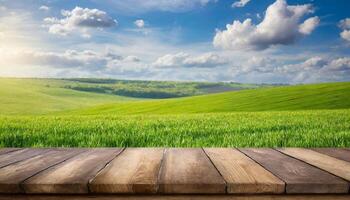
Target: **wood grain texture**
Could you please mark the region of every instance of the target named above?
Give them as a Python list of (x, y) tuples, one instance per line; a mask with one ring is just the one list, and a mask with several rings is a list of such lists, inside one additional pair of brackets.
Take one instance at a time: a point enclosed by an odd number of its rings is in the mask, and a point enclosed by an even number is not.
[(35, 195), (37, 196), (29, 195), (0, 195), (0, 200), (349, 200), (349, 195), (162, 195), (101, 195), (49, 195)]
[(338, 176), (350, 181), (350, 163), (345, 161), (341, 160), (335, 158), (309, 149), (295, 148), (282, 148), (278, 150), (284, 153), (299, 159), (312, 165)]
[(164, 149), (160, 148), (129, 148), (125, 150), (117, 157), (105, 168), (90, 182), (89, 186), (91, 192), (98, 193), (156, 193), (158, 188), (157, 181), (160, 167), (163, 156)]
[(49, 167), (65, 160), (81, 152), (81, 151), (77, 150), (67, 149), (54, 149), (48, 151), (44, 153), (28, 159), (7, 166), (0, 169), (0, 193), (19, 193), (23, 192), (20, 186), (21, 182), (39, 172)]
[(4, 154), (15, 151), (20, 150), (20, 148), (0, 148), (0, 155), (3, 154)]
[(259, 193), (284, 193), (285, 187), (284, 182), (262, 167), (254, 161), (242, 153), (235, 149), (225, 148), (206, 148), (205, 151), (227, 183), (227, 193), (240, 193), (244, 194)]
[(47, 152), (50, 149), (37, 149), (31, 148), (33, 149), (24, 149), (16, 151), (10, 152), (9, 153), (0, 155), (0, 168), (4, 167), (13, 163), (14, 163), (30, 158), (43, 153)]
[(342, 148), (313, 148), (312, 150), (335, 158), (340, 159), (345, 161), (350, 162), (350, 151), (348, 149)]
[(275, 175), (282, 179), (286, 184), (286, 192), (290, 194), (295, 193), (347, 193), (349, 190), (349, 186), (347, 182), (337, 177), (317, 168), (313, 167), (306, 163), (299, 160), (283, 154), (273, 149), (262, 148), (260, 149), (239, 149), (244, 153), (253, 159)]
[(88, 193), (88, 184), (89, 180), (93, 178), (99, 171), (105, 167), (107, 163), (117, 156), (123, 149), (117, 148), (112, 149), (91, 149), (77, 156), (67, 160), (66, 161), (48, 169), (30, 178), (23, 183), (23, 187), (26, 193), (63, 193), (67, 194), (72, 193), (72, 194), (79, 193)]
[(181, 194), (190, 193), (194, 194), (217, 193), (225, 193), (225, 182), (219, 173), (215, 168), (202, 149), (198, 149), (191, 148), (187, 149), (183, 148), (179, 148), (175, 149), (173, 148), (171, 149), (167, 149), (161, 170), (159, 188), (160, 193), (176, 193)]

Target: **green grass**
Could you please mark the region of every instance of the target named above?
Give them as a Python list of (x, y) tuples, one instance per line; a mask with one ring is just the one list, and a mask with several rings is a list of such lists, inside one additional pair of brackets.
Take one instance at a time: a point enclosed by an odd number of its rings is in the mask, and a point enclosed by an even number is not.
[(71, 112), (69, 114), (85, 114), (89, 115), (102, 114), (118, 114), (122, 115), (127, 114), (174, 114), (197, 113), (235, 112), (248, 111), (252, 112), (259, 111), (273, 111), (296, 110), (336, 109), (345, 109), (350, 108), (350, 81), (343, 83), (330, 83), (309, 85), (289, 86), (269, 88), (255, 89), (238, 91), (207, 95), (173, 99), (131, 102), (122, 102), (93, 107)]
[(114, 115), (96, 116), (44, 116), (24, 117), (16, 116), (0, 117), (0, 147), (7, 147), (107, 147), (119, 147), (123, 146), (142, 147), (216, 147), (288, 147), (292, 146), (305, 147), (350, 147), (350, 110), (323, 110), (321, 111), (292, 111), (270, 112), (241, 112), (225, 114), (202, 114), (166, 115), (140, 115), (118, 116)]
[(221, 92), (228, 91), (248, 89), (266, 87), (270, 87), (274, 85), (258, 84), (245, 84), (230, 82), (221, 83), (205, 82), (187, 82), (165, 81), (152, 81), (130, 80), (101, 79), (89, 79), (85, 78), (83, 79), (64, 79), (68, 81), (65, 86), (65, 87), (73, 90), (84, 91), (99, 93), (113, 94), (123, 96), (139, 98), (161, 99), (168, 98), (172, 98), (190, 96)]
[(61, 80), (47, 79), (10, 79), (0, 78), (0, 115), (15, 114), (44, 114), (57, 111), (67, 110), (81, 108), (96, 105), (120, 101), (131, 100), (131, 98), (128, 98), (114, 95), (100, 94), (76, 91), (64, 88), (63, 87), (67, 82)]
[(254, 89), (198, 96), (163, 100), (139, 100), (113, 95), (77, 91), (64, 87), (72, 84), (71, 80), (37, 79), (0, 79), (0, 147), (119, 147), (123, 146), (142, 147), (249, 147), (350, 147), (350, 83), (331, 83)]

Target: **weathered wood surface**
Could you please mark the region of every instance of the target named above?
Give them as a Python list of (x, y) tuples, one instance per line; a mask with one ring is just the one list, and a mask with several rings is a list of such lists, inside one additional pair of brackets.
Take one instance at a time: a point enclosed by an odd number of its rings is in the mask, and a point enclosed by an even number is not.
[(265, 195), (259, 194), (261, 195), (49, 195), (35, 195), (37, 196), (29, 195), (0, 195), (0, 200), (349, 200), (349, 195)]
[[(308, 194), (308, 196), (298, 196), (302, 199), (318, 199), (323, 196), (313, 196), (317, 194), (347, 194), (346, 198), (350, 199), (349, 188), (349, 149), (308, 149), (292, 148), (276, 149), (266, 148), (260, 149), (202, 148), (129, 148), (63, 149), (59, 148), (31, 149), (0, 149), (0, 200), (8, 198), (7, 194), (19, 195), (19, 193), (26, 193), (23, 199), (39, 199), (46, 194), (52, 194), (45, 199), (87, 199), (92, 197), (87, 195), (98, 195), (98, 199), (148, 199), (289, 199), (296, 194)], [(341, 199), (346, 197), (337, 195), (328, 197), (332, 199)], [(66, 196), (69, 194), (75, 194), (75, 196)], [(204, 194), (209, 196), (198, 196)]]
[(50, 149), (23, 149), (21, 150), (15, 151), (0, 155), (0, 168), (4, 167), (13, 163), (14, 163), (30, 158), (45, 152), (49, 150)]
[(333, 157), (320, 153), (314, 151), (309, 149), (293, 148), (284, 148), (282, 149), (277, 149), (280, 151), (288, 155), (292, 156), (310, 164), (319, 168), (327, 171), (331, 173), (347, 180), (350, 181), (350, 163), (342, 160), (337, 159)]
[(332, 157), (343, 160), (349, 162), (350, 162), (350, 149), (342, 148), (313, 148), (312, 150), (316, 151), (320, 153), (325, 154)]
[(157, 184), (158, 180), (158, 176), (163, 156), (164, 149), (158, 148), (137, 148), (135, 149), (126, 149), (121, 155), (117, 157), (104, 169), (91, 181), (89, 186), (91, 192), (98, 193), (156, 193), (158, 188)]
[(99, 171), (105, 167), (107, 163), (117, 156), (123, 149), (115, 148), (117, 149), (92, 149), (85, 152), (64, 162), (50, 168), (30, 178), (23, 183), (23, 187), (26, 193), (88, 193), (88, 184), (89, 180), (93, 178)]
[(1, 148), (0, 151), (0, 155), (3, 154), (4, 154), (18, 150), (20, 150), (20, 148)]
[(218, 149), (206, 148), (205, 151), (212, 161), (218, 170), (224, 178), (227, 184), (227, 193), (241, 193), (246, 194), (253, 193), (284, 193), (284, 189), (285, 187), (284, 182), (265, 169), (248, 157), (242, 153), (235, 149), (225, 148)]
[(23, 192), (20, 186), (21, 182), (41, 171), (46, 169), (67, 159), (81, 152), (81, 150), (56, 149), (47, 151), (42, 154), (36, 156), (7, 166), (0, 169), (0, 193), (19, 193)]
[(345, 181), (337, 177), (303, 162), (272, 149), (242, 149), (240, 150), (256, 161), (268, 170), (283, 180), (286, 184), (286, 193), (345, 193), (349, 191), (349, 184)]
[(160, 193), (168, 193), (172, 194), (177, 193), (181, 194), (192, 193), (196, 194), (197, 193), (213, 193), (217, 194), (220, 193), (225, 194), (225, 182), (219, 173), (215, 168), (202, 149), (181, 149), (169, 149), (166, 151), (161, 171), (159, 183), (159, 189)]

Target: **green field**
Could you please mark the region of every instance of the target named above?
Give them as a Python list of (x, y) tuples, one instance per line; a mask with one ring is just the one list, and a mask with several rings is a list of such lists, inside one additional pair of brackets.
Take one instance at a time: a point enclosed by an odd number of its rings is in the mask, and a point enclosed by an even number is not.
[(278, 111), (301, 110), (334, 109), (345, 109), (350, 108), (350, 83), (329, 83), (325, 84), (305, 85), (254, 89), (199, 96), (165, 100), (129, 102), (120, 102), (112, 104), (108, 104), (79, 110), (71, 113), (78, 114), (155, 114), (176, 114), (226, 112), (248, 111), (252, 112), (261, 111)]
[[(214, 94), (199, 95), (203, 90), (192, 93), (197, 96), (167, 99), (132, 98), (107, 92), (81, 91), (71, 88), (77, 84), (89, 84), (83, 87), (98, 87), (102, 84), (113, 84), (108, 86), (115, 88), (119, 83), (113, 80), (90, 79), (86, 80), (30, 79), (0, 79), (0, 147), (46, 147), (50, 146), (61, 147), (74, 147), (131, 146), (135, 147), (146, 146), (193, 147), (207, 146), (228, 147), (284, 147), (288, 146), (311, 147), (350, 147), (350, 83), (330, 83), (307, 85), (273, 87), (269, 86), (253, 85), (240, 85), (240, 91), (232, 91)], [(196, 83), (156, 82), (145, 83), (155, 91), (163, 85), (179, 84), (183, 88), (195, 88)], [(133, 88), (140, 84), (133, 82), (130, 87)], [(128, 83), (123, 83), (123, 88), (127, 87)]]
[(23, 115), (28, 114), (44, 114), (52, 112), (73, 109), (82, 108), (84, 107), (119, 101), (130, 100), (134, 99), (125, 97), (119, 96), (76, 91), (64, 88), (68, 81), (49, 79), (0, 79), (0, 115), (19, 114)]

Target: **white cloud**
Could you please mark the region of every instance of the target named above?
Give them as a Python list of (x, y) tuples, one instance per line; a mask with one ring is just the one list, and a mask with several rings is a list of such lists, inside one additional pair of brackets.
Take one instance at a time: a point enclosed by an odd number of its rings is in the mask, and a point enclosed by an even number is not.
[[(120, 12), (124, 12), (129, 14), (132, 13), (142, 13), (152, 11), (156, 11), (179, 12), (183, 12), (191, 10), (196, 8), (205, 6), (209, 3), (211, 2), (215, 2), (218, 0), (156, 0), (158, 1), (150, 0), (134, 0), (122, 1), (109, 0), (105, 1), (107, 4)], [(96, 2), (100, 3), (100, 1), (98, 0), (93, 0)]]
[(301, 22), (302, 17), (313, 12), (312, 5), (308, 4), (292, 6), (287, 4), (285, 0), (275, 0), (277, 1), (267, 8), (265, 16), (262, 22), (256, 25), (251, 22), (253, 21), (249, 18), (241, 22), (236, 20), (231, 24), (226, 24), (226, 30), (217, 30), (213, 43), (215, 47), (219, 47), (224, 49), (239, 50), (243, 49), (250, 50), (260, 50), (268, 48), (275, 45), (287, 45), (293, 43), (302, 36), (310, 34), (316, 27), (319, 22), (319, 17), (313, 17)]
[(306, 20), (300, 25), (299, 26), (299, 32), (305, 35), (308, 35), (312, 33), (315, 28), (319, 25), (320, 21), (319, 17), (315, 16), (317, 17), (312, 17)]
[(343, 29), (350, 29), (350, 18), (348, 18), (341, 20), (339, 23), (339, 27)]
[(326, 57), (314, 56), (308, 59), (301, 61), (296, 60), (289, 64), (286, 60), (266, 57), (257, 57), (253, 56), (253, 57), (242, 63), (239, 67), (237, 66), (233, 68), (233, 73), (235, 73), (235, 77), (239, 77), (246, 81), (249, 80), (256, 82), (269, 82), (292, 83), (299, 83), (333, 81), (348, 81), (350, 73), (350, 57)]
[(244, 7), (248, 2), (249, 4), (250, 0), (241, 0), (234, 2), (232, 5), (232, 7)]
[(303, 63), (302, 64), (303, 68), (306, 69), (315, 69), (324, 67), (327, 63), (327, 61), (323, 58), (318, 56), (314, 56), (316, 57), (313, 57), (307, 60)]
[(343, 30), (340, 34), (341, 38), (342, 38), (347, 41), (350, 42), (350, 18), (348, 18), (341, 20), (339, 23), (339, 27)]
[(350, 30), (345, 30), (340, 33), (342, 39), (343, 38), (345, 40), (350, 42)]
[(20, 66), (24, 65), (29, 66), (44, 66), (52, 68), (56, 68), (74, 69), (78, 68), (82, 70), (89, 71), (96, 71), (103, 70), (107, 68), (115, 65), (117, 62), (119, 66), (125, 63), (137, 63), (141, 60), (138, 57), (129, 55), (130, 56), (123, 56), (116, 54), (112, 52), (100, 53), (95, 51), (87, 50), (81, 51), (71, 50), (67, 50), (63, 52), (49, 52), (41, 51), (29, 50), (27, 51), (19, 51), (7, 53), (8, 52), (2, 52), (3, 58), (0, 62), (0, 64), (5, 65), (9, 63), (13, 66)]
[(50, 18), (45, 18), (44, 21), (47, 24), (49, 24), (49, 33), (61, 35), (65, 36), (77, 29), (83, 30), (83, 37), (87, 35), (86, 29), (97, 28), (106, 28), (111, 27), (117, 25), (117, 21), (110, 17), (106, 12), (96, 9), (83, 8), (79, 7), (75, 7), (72, 11), (66, 10), (62, 10), (61, 13), (64, 18), (60, 19), (52, 17)]
[(134, 22), (135, 26), (137, 26), (138, 28), (142, 28), (146, 25), (145, 24), (144, 20), (140, 19), (139, 19)]
[(155, 67), (166, 68), (179, 68), (183, 67), (188, 68), (209, 68), (218, 67), (227, 64), (227, 60), (214, 53), (206, 53), (196, 56), (190, 56), (192, 55), (186, 53), (180, 52), (181, 53), (173, 54), (168, 54), (158, 58), (158, 59), (151, 65)]
[(330, 61), (328, 65), (326, 65), (326, 69), (333, 71), (345, 71), (350, 72), (350, 57), (343, 57), (341, 58), (335, 59), (331, 61)]
[(7, 11), (7, 7), (3, 6), (0, 6), (0, 11), (4, 11), (2, 12)]
[(39, 7), (39, 10), (45, 11), (49, 11), (50, 9), (50, 7), (43, 5)]

